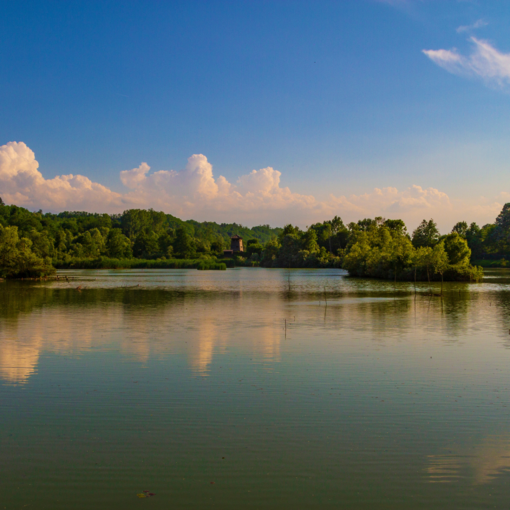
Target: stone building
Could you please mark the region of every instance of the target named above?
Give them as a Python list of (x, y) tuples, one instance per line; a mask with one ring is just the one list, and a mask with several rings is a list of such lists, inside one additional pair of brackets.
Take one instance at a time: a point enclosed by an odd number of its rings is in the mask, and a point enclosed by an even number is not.
[(231, 238), (231, 245), (230, 250), (224, 250), (224, 255), (225, 257), (229, 257), (233, 256), (235, 252), (244, 252), (243, 241), (241, 237), (237, 235), (233, 235)]
[(241, 237), (237, 235), (233, 235), (231, 238), (231, 247), (230, 249), (234, 252), (243, 252), (244, 250), (243, 245), (243, 241)]

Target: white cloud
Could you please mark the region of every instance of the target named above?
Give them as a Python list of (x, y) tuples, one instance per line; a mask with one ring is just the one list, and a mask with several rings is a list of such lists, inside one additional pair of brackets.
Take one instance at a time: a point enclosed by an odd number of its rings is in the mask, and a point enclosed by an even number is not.
[(146, 179), (146, 174), (150, 171), (150, 167), (143, 161), (140, 166), (131, 170), (120, 171), (120, 178), (123, 184), (127, 187), (133, 189)]
[(40, 208), (48, 210), (75, 210), (84, 209), (89, 210), (107, 208), (107, 212), (122, 208), (123, 198), (120, 194), (113, 192), (100, 184), (93, 182), (85, 176), (73, 174), (58, 176), (52, 179), (45, 179), (38, 170), (39, 164), (36, 160), (34, 152), (22, 142), (11, 142), (0, 147), (0, 193), (5, 202), (33, 208)]
[(510, 84), (510, 54), (506, 54), (499, 51), (487, 41), (471, 37), (470, 39), (474, 45), (473, 50), (469, 56), (464, 56), (458, 53), (457, 49), (447, 50), (423, 50), (423, 53), (435, 63), (452, 74), (477, 77), (482, 78), (487, 85), (503, 89), (507, 89)]
[(452, 199), (445, 193), (433, 188), (424, 189), (417, 184), (401, 191), (393, 187), (377, 188), (365, 194), (336, 196), (321, 201), (310, 195), (303, 195), (281, 186), (281, 172), (270, 167), (252, 171), (239, 177), (234, 185), (222, 176), (214, 178), (212, 165), (204, 155), (197, 154), (190, 157), (185, 168), (181, 171), (163, 170), (152, 172), (147, 162), (138, 167), (120, 172), (120, 180), (129, 189), (124, 193), (118, 193), (81, 175), (64, 175), (45, 180), (33, 153), (23, 142), (11, 142), (0, 147), (0, 195), (6, 203), (11, 203), (34, 210), (41, 209), (48, 211), (81, 210), (93, 212), (119, 213), (129, 208), (152, 208), (170, 213), (181, 218), (225, 222), (235, 221), (250, 225), (265, 223), (279, 226), (289, 223), (304, 226), (339, 215), (347, 222), (369, 217), (403, 218), (411, 228), (425, 218), (435, 218), (444, 232), (459, 220), (486, 222), (493, 221), (510, 195), (504, 193), (492, 200), (482, 197), (471, 205)]
[(460, 26), (456, 29), (457, 33), (467, 32), (481, 28), (482, 28), (488, 25), (488, 24), (489, 23), (482, 19), (480, 19), (473, 23), (474, 24), (468, 25)]
[(416, 184), (402, 191), (398, 191), (396, 188), (390, 187), (381, 189), (375, 188), (373, 192), (360, 195), (352, 195), (348, 198), (344, 196), (334, 199), (336, 203), (341, 204), (345, 207), (361, 212), (366, 210), (379, 211), (379, 215), (387, 215), (391, 213), (401, 214), (408, 213), (412, 211), (421, 212), (428, 212), (438, 208), (444, 211), (452, 209), (452, 205), (449, 198), (445, 193), (433, 188), (424, 189)]

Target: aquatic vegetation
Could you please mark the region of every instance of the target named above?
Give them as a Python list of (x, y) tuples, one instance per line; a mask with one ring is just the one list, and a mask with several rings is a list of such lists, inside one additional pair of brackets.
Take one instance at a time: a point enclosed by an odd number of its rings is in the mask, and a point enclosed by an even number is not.
[(225, 270), (227, 267), (225, 263), (219, 262), (215, 259), (162, 259), (150, 260), (131, 258), (133, 259), (113, 259), (105, 257), (100, 257), (93, 259), (84, 258), (71, 260), (66, 264), (62, 264), (58, 266), (59, 268), (80, 269), (175, 269), (189, 269), (212, 270)]

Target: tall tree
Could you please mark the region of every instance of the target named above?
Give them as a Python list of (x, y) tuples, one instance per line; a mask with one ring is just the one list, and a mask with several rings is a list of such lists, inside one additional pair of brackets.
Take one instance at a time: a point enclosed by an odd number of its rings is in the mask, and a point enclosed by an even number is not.
[(498, 216), (495, 223), (495, 227), (489, 239), (495, 246), (500, 255), (502, 256), (509, 253), (510, 249), (510, 202), (504, 205), (502, 210)]
[(428, 222), (424, 219), (421, 223), (416, 229), (413, 233), (412, 240), (413, 246), (417, 247), (434, 247), (438, 243), (440, 236), (436, 223), (431, 219)]
[(472, 252), (473, 259), (478, 260), (483, 258), (484, 254), (484, 249), (482, 236), (480, 227), (474, 222), (472, 222), (466, 232), (466, 238), (468, 245)]
[(468, 225), (465, 221), (456, 223), (452, 230), (452, 233), (456, 233), (460, 235), (461, 237), (466, 238), (468, 229)]
[(441, 241), (433, 247), (431, 255), (431, 260), (434, 272), (441, 275), (441, 296), (443, 293), (443, 281), (444, 273), (448, 268), (449, 264), (448, 255), (445, 249), (445, 245), (444, 241)]
[(154, 232), (145, 230), (142, 230), (137, 236), (133, 246), (133, 253), (135, 257), (145, 259), (149, 259), (153, 258), (157, 256), (159, 251), (158, 239)]
[(181, 258), (188, 259), (192, 258), (195, 254), (195, 246), (193, 238), (189, 235), (185, 228), (182, 227), (177, 229), (176, 233), (176, 237), (173, 246), (174, 250)]
[(506, 232), (510, 231), (510, 203), (506, 203), (503, 207), (502, 211), (501, 211), (496, 220), (496, 225), (499, 229), (500, 228)]
[(471, 255), (471, 251), (466, 240), (460, 236), (457, 232), (453, 232), (444, 238), (444, 245), (446, 252), (448, 256), (449, 263), (452, 265), (464, 265), (469, 264), (470, 257)]
[(309, 228), (303, 235), (302, 244), (304, 249), (311, 253), (315, 253), (319, 251), (319, 246), (317, 242), (317, 233), (313, 228)]
[(384, 226), (386, 226), (390, 231), (395, 232), (401, 235), (406, 235), (407, 237), (407, 228), (403, 220), (398, 219), (394, 220), (390, 219), (388, 219), (384, 221)]
[(108, 233), (106, 240), (106, 252), (109, 257), (114, 258), (121, 259), (132, 258), (132, 251), (131, 244), (129, 240), (122, 232), (121, 228), (112, 228)]

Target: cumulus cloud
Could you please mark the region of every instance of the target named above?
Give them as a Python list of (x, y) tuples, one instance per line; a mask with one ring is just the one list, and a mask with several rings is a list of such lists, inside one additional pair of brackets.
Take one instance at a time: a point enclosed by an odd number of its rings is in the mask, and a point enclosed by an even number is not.
[(347, 222), (366, 217), (383, 216), (389, 218), (402, 218), (411, 226), (426, 218), (433, 217), (448, 228), (458, 220), (493, 221), (510, 195), (504, 193), (492, 200), (483, 198), (468, 207), (463, 203), (452, 199), (445, 193), (434, 188), (423, 188), (417, 185), (401, 190), (391, 187), (377, 188), (368, 193), (336, 196), (331, 194), (326, 200), (319, 200), (313, 196), (296, 193), (281, 185), (281, 172), (271, 167), (255, 170), (239, 177), (234, 184), (222, 176), (214, 177), (212, 164), (201, 154), (192, 155), (182, 171), (166, 170), (152, 171), (148, 163), (141, 163), (138, 167), (120, 172), (120, 180), (127, 189), (126, 193), (118, 193), (82, 175), (64, 175), (45, 180), (39, 169), (39, 165), (33, 152), (22, 142), (11, 142), (0, 147), (0, 195), (6, 203), (11, 203), (34, 210), (41, 209), (47, 211), (82, 210), (92, 212), (119, 213), (130, 208), (155, 208), (182, 218), (226, 222), (236, 221), (251, 225), (266, 223), (280, 226), (290, 222), (303, 227), (339, 215)]
[(38, 169), (39, 165), (35, 158), (35, 153), (22, 142), (11, 142), (0, 147), (0, 191), (4, 201), (32, 208), (40, 208), (48, 210), (76, 210), (80, 208), (90, 210), (95, 209), (99, 210), (106, 205), (109, 210), (122, 208), (123, 197), (100, 184), (93, 182), (85, 176), (69, 174), (56, 177), (52, 179), (45, 179)]
[(144, 162), (142, 162), (139, 167), (130, 170), (120, 171), (120, 177), (121, 181), (126, 187), (134, 189), (142, 182), (146, 179), (146, 174), (150, 171), (150, 167)]
[(487, 41), (471, 37), (470, 39), (473, 44), (472, 53), (468, 56), (461, 55), (456, 49), (448, 50), (443, 49), (435, 50), (423, 50), (423, 53), (435, 63), (447, 71), (453, 74), (465, 76), (471, 76), (481, 78), (486, 84), (490, 86), (508, 90), (510, 83), (510, 54), (506, 54), (499, 51)]

